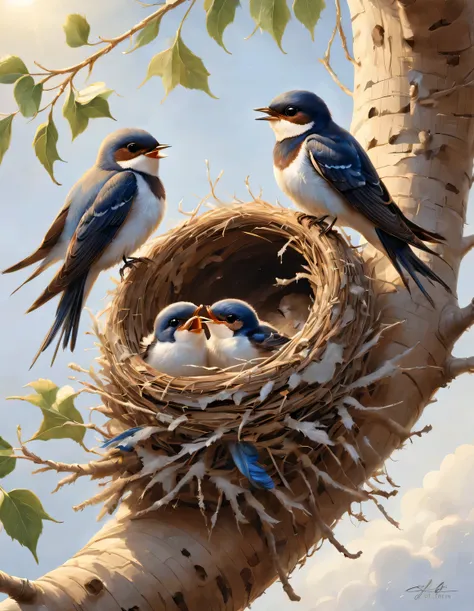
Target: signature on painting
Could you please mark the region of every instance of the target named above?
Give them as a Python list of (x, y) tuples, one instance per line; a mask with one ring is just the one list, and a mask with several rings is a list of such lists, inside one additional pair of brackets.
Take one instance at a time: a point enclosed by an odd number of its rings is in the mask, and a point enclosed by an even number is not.
[(436, 587), (431, 579), (430, 579), (426, 585), (419, 585), (413, 586), (407, 589), (406, 592), (415, 593), (414, 599), (417, 600), (421, 598), (446, 599), (451, 599), (451, 594), (458, 591), (449, 589), (444, 582), (440, 582)]

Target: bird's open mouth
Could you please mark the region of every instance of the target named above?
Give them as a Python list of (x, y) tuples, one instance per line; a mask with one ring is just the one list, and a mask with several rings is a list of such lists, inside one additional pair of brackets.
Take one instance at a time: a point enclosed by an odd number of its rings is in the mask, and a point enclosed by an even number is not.
[(268, 116), (259, 117), (255, 120), (272, 121), (277, 121), (281, 119), (279, 115), (280, 114), (268, 107), (263, 107), (261, 108), (255, 108), (254, 111), (264, 113)]
[(229, 324), (225, 321), (220, 319), (213, 313), (212, 309), (208, 306), (204, 307), (208, 317), (208, 318), (204, 319), (205, 321), (214, 323), (215, 324), (223, 324), (229, 327)]
[(200, 316), (192, 316), (189, 320), (178, 328), (179, 332), (184, 330), (195, 333), (201, 333), (203, 330), (202, 320), (201, 320)]
[(165, 158), (168, 156), (163, 154), (162, 155), (161, 151), (167, 148), (170, 148), (170, 145), (164, 144), (160, 144), (162, 145), (159, 145), (155, 148), (145, 154), (146, 157), (158, 159)]

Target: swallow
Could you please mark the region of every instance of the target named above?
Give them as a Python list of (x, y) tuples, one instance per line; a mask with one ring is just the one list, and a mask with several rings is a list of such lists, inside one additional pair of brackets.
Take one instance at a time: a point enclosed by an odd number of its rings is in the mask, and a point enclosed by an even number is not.
[(209, 329), (210, 337), (208, 341), (209, 365), (223, 369), (237, 365), (252, 366), (255, 359), (267, 357), (270, 353), (282, 347), (288, 342), (289, 338), (281, 334), (274, 328), (267, 324), (260, 321), (254, 308), (244, 301), (236, 299), (223, 299), (206, 308), (209, 319), (206, 323)]
[(72, 352), (76, 344), (82, 310), (90, 291), (100, 272), (122, 262), (128, 267), (143, 260), (130, 257), (147, 239), (160, 223), (164, 215), (166, 200), (164, 187), (158, 175), (159, 161), (168, 145), (161, 144), (148, 132), (138, 129), (121, 129), (108, 136), (101, 145), (95, 165), (85, 173), (68, 194), (65, 204), (51, 225), (38, 249), (20, 262), (6, 269), (3, 273), (12, 273), (39, 262), (35, 271), (21, 286), (35, 278), (57, 261), (63, 260), (62, 266), (44, 291), (27, 312), (32, 312), (60, 294), (60, 299), (54, 322), (34, 359), (32, 366), (41, 353), (46, 350), (59, 333), (59, 340), (52, 360), (53, 364), (61, 342), (65, 350), (69, 346)]
[(258, 119), (268, 121), (274, 132), (276, 139), (273, 157), (274, 173), (279, 186), (306, 214), (318, 218), (314, 221), (319, 224), (332, 217), (332, 223), (322, 229), (326, 233), (336, 222), (341, 226), (350, 227), (362, 234), (374, 247), (389, 257), (406, 288), (410, 292), (408, 280), (403, 270), (407, 272), (432, 306), (434, 302), (419, 279), (418, 274), (432, 282), (437, 282), (451, 294), (451, 288), (412, 251), (413, 247), (441, 258), (439, 254), (427, 246), (424, 242), (441, 243), (445, 240), (440, 234), (423, 229), (407, 218), (395, 203), (367, 154), (359, 143), (351, 134), (335, 123), (325, 102), (315, 94), (307, 91), (290, 91), (275, 98), (268, 107), (254, 109), (267, 115)]
[(199, 312), (202, 306), (197, 306), (193, 303), (183, 301), (169, 305), (160, 312), (155, 321), (155, 331), (143, 342), (147, 346), (143, 358), (149, 365), (158, 371), (173, 377), (203, 375), (207, 373), (208, 357), (207, 341)]

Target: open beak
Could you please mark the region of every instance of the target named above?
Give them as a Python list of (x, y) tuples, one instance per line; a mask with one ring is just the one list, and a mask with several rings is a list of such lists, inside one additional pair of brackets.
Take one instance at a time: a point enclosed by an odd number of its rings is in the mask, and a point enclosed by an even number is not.
[(264, 107), (260, 108), (255, 108), (254, 111), (259, 112), (261, 112), (267, 114), (268, 116), (259, 117), (255, 120), (270, 121), (275, 121), (279, 120), (278, 113), (268, 107)]
[(199, 333), (203, 331), (203, 328), (201, 318), (198, 316), (192, 316), (187, 322), (180, 326), (177, 330), (181, 331), (186, 330), (195, 333)]
[(168, 156), (164, 154), (161, 154), (161, 151), (165, 149), (170, 148), (170, 145), (165, 144), (161, 144), (152, 150), (144, 154), (148, 157), (158, 159), (165, 158)]
[(209, 318), (209, 320), (216, 324), (226, 324), (226, 322), (219, 319), (218, 319), (209, 306), (207, 306), (206, 305), (205, 310)]

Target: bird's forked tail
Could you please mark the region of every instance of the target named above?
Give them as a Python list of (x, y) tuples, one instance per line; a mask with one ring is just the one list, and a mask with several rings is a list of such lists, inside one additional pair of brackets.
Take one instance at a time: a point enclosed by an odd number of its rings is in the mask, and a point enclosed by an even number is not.
[(75, 348), (79, 327), (87, 278), (87, 274), (85, 274), (66, 287), (60, 299), (56, 313), (55, 320), (36, 355), (29, 369), (31, 369), (42, 352), (44, 352), (51, 344), (61, 330), (61, 334), (52, 359), (51, 364), (53, 364), (60, 346), (62, 339), (63, 350), (69, 345), (72, 352)]
[[(450, 287), (412, 251), (411, 247), (404, 241), (376, 227), (376, 232), (387, 254), (402, 280), (406, 288), (410, 292), (408, 282), (403, 272), (402, 268), (406, 270), (430, 304), (434, 307), (434, 301), (423, 286), (417, 274), (425, 277), (432, 283), (437, 282), (450, 294), (452, 294)], [(439, 256), (430, 249), (426, 248), (427, 251)]]

